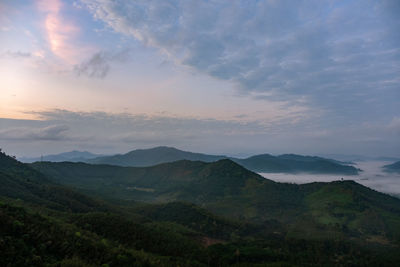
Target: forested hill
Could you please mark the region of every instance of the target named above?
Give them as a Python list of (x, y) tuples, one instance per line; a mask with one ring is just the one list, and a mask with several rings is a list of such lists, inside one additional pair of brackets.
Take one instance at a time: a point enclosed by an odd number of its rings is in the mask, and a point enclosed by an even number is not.
[(31, 165), (32, 167), (54, 179), (57, 182), (77, 187), (87, 191), (100, 194), (103, 196), (125, 199), (140, 200), (147, 200), (151, 202), (164, 201), (181, 200), (200, 203), (202, 198), (208, 201), (214, 198), (224, 196), (234, 196), (240, 193), (241, 188), (243, 188), (249, 183), (274, 183), (244, 168), (230, 160), (225, 159), (215, 162), (207, 163), (199, 161), (191, 161), (185, 160), (148, 167), (122, 167), (110, 165), (94, 165), (82, 163), (74, 163), (64, 162), (60, 163), (42, 162), (38, 162)]
[(314, 183), (302, 185), (278, 183), (266, 179), (244, 168), (230, 160), (222, 160), (211, 163), (183, 161), (162, 164), (151, 167), (122, 167), (107, 165), (93, 165), (82, 163), (52, 163), (48, 162), (36, 163), (31, 166), (59, 182), (78, 188), (84, 192), (110, 199), (131, 200), (142, 201), (154, 203), (166, 203), (172, 201), (185, 201), (199, 205), (219, 215), (235, 219), (243, 219), (258, 223), (274, 220), (289, 226), (293, 233), (304, 233), (302, 226), (315, 233), (316, 236), (335, 233), (341, 236), (349, 234), (367, 239), (377, 234), (387, 239), (390, 235), (395, 240), (400, 240), (400, 200), (365, 187), (352, 181), (340, 181), (328, 183)]
[[(196, 231), (176, 223), (165, 222), (159, 217), (159, 222), (133, 212), (125, 211), (126, 207), (120, 207), (93, 199), (74, 190), (51, 182), (42, 174), (26, 165), (19, 162), (1, 152), (0, 155), (0, 266), (178, 266), (204, 266), (208, 258), (204, 256), (206, 252), (202, 243), (203, 237), (214, 236), (212, 232)], [(213, 221), (214, 231), (223, 233), (225, 226), (220, 223), (218, 218), (206, 213), (195, 207), (188, 208), (203, 213), (202, 219), (192, 223), (197, 227), (206, 220)], [(233, 230), (240, 229), (240, 225), (228, 222)], [(157, 211), (153, 211), (152, 215), (157, 217)], [(141, 204), (140, 209), (147, 209)], [(218, 262), (218, 258), (213, 259)]]
[[(301, 186), (277, 183), (267, 180), (229, 160), (223, 160), (211, 163), (183, 161), (146, 168), (128, 168), (105, 165), (92, 165), (81, 163), (55, 163), (45, 162), (25, 165), (1, 153), (0, 165), (0, 266), (233, 266), (315, 266), (394, 266), (399, 260), (399, 200), (376, 192), (350, 181), (327, 183), (314, 183)], [(156, 202), (152, 204), (129, 201), (133, 199)], [(80, 193), (61, 184), (74, 185)], [(90, 191), (97, 199), (81, 193)], [(169, 202), (184, 198), (187, 202)]]
[(305, 156), (290, 154), (275, 156), (267, 154), (258, 155), (243, 159), (219, 155), (209, 155), (205, 154), (188, 152), (169, 147), (155, 147), (157, 148), (135, 150), (123, 155), (106, 156), (87, 160), (84, 162), (95, 164), (106, 164), (119, 166), (140, 167), (152, 166), (163, 163), (167, 163), (181, 160), (185, 160), (209, 162), (213, 162), (222, 159), (229, 159), (239, 164), (252, 171), (259, 172), (271, 172), (294, 173), (298, 172), (319, 173), (339, 174), (346, 175), (354, 175), (358, 174), (358, 169), (338, 161), (317, 157)]
[(96, 201), (85, 195), (64, 186), (61, 186), (49, 179), (43, 174), (27, 165), (19, 162), (3, 153), (0, 153), (0, 179), (1, 183), (0, 190), (0, 197), (11, 199), (17, 199), (28, 202), (31, 205), (46, 207), (59, 210), (86, 211), (92, 211), (98, 209), (103, 205), (100, 202)]

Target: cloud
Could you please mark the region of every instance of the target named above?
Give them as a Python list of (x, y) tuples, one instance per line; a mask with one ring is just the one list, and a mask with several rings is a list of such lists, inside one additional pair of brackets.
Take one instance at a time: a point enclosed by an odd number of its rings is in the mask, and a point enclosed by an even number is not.
[[(363, 104), (369, 97), (376, 97), (378, 102), (382, 102), (386, 96), (395, 97), (399, 89), (400, 49), (398, 49), (400, 42), (398, 31), (387, 25), (399, 25), (400, 17), (386, 15), (393, 1), (373, 2), (350, 1), (340, 4), (330, 1), (290, 1), (192, 1), (188, 0), (172, 1), (122, 1), (82, 0), (95, 18), (102, 21), (115, 31), (135, 38), (147, 45), (158, 48), (168, 57), (179, 64), (220, 79), (235, 82), (242, 91), (255, 97), (261, 92), (269, 92), (269, 99), (295, 99), (305, 96), (314, 104), (340, 113), (357, 103), (358, 107), (368, 110), (368, 104)], [(376, 93), (377, 89), (386, 91), (384, 95)]]
[(74, 71), (78, 76), (85, 75), (89, 77), (104, 78), (107, 74), (109, 71), (110, 67), (109, 63), (104, 54), (104, 53), (99, 52), (99, 53), (94, 54), (89, 60), (85, 61), (78, 65), (74, 66)]
[(388, 126), (389, 131), (392, 131), (399, 136), (400, 136), (400, 117), (394, 117), (391, 121)]
[(12, 51), (9, 50), (0, 55), (2, 56), (0, 57), (7, 58), (11, 58), (15, 59), (22, 58), (28, 58), (32, 57), (32, 54), (29, 52), (13, 51)]
[(70, 128), (66, 125), (52, 125), (47, 127), (39, 128), (30, 128), (22, 127), (6, 129), (0, 131), (0, 140), (29, 141), (57, 141), (66, 140), (70, 138), (65, 134)]
[[(40, 120), (22, 120), (0, 119), (3, 130), (0, 131), (0, 141), (7, 141), (1, 146), (16, 155), (36, 155), (40, 150), (42, 154), (78, 149), (84, 149), (100, 153), (114, 153), (126, 151), (136, 148), (141, 148), (162, 145), (174, 146), (190, 150), (205, 151), (213, 146), (216, 153), (223, 143), (229, 144), (230, 149), (235, 149), (236, 145), (240, 144), (244, 145), (243, 141), (231, 143), (232, 139), (251, 138), (269, 131), (272, 133), (272, 126), (258, 121), (228, 120), (221, 120), (202, 118), (167, 116), (155, 116), (123, 113), (117, 114), (102, 112), (76, 112), (65, 110), (49, 110), (45, 111), (30, 112), (33, 115), (38, 116)], [(247, 145), (249, 148), (253, 147), (252, 143)]]
[(94, 50), (86, 45), (78, 43), (77, 38), (81, 31), (80, 27), (73, 23), (73, 19), (63, 14), (64, 3), (60, 0), (39, 0), (35, 2), (38, 10), (46, 16), (43, 23), (49, 47), (52, 53), (65, 63), (72, 65), (76, 64), (82, 57), (84, 55)]
[(83, 75), (87, 76), (91, 78), (102, 78), (106, 77), (109, 72), (111, 68), (111, 64), (115, 62), (125, 62), (130, 57), (129, 53), (129, 49), (126, 49), (116, 53), (107, 53), (103, 51), (95, 53), (92, 57), (85, 61), (79, 64), (74, 66), (74, 70), (75, 74), (79, 76)]
[[(185, 137), (220, 134), (226, 135), (249, 134), (259, 134), (270, 128), (271, 126), (258, 121), (221, 120), (206, 118), (199, 118), (187, 117), (150, 115), (122, 113), (90, 112), (75, 112), (67, 110), (49, 110), (45, 111), (32, 112), (30, 113), (38, 116), (43, 120), (74, 125), (83, 131), (92, 130), (98, 135), (111, 136), (114, 141), (116, 141), (116, 137), (120, 137), (124, 142), (133, 136), (147, 136), (154, 141), (154, 136), (166, 136)], [(104, 130), (99, 131), (100, 128)]]
[[(400, 196), (400, 185), (398, 182), (400, 178), (400, 174), (392, 173), (387, 173), (383, 171), (382, 167), (390, 162), (378, 161), (363, 161), (355, 163), (357, 164), (354, 166), (363, 170), (359, 175), (355, 176), (346, 177), (346, 179), (354, 180), (358, 183), (362, 184), (378, 191), (395, 195)], [(294, 174), (274, 173), (261, 173), (261, 175), (269, 179), (279, 182), (285, 182), (301, 184), (315, 182), (326, 182), (337, 181), (341, 177), (338, 175), (314, 174), (300, 174), (292, 175)]]
[(34, 155), (40, 151), (44, 154), (80, 149), (88, 150), (99, 153), (120, 153), (129, 151), (136, 148), (142, 148), (163, 145), (173, 146), (183, 149), (208, 153), (240, 155), (247, 155), (261, 153), (281, 154), (286, 153), (313, 154), (329, 153), (346, 154), (361, 154), (375, 156), (387, 155), (399, 157), (400, 145), (398, 134), (395, 130), (397, 123), (395, 118), (391, 124), (386, 123), (366, 124), (359, 123), (343, 128), (331, 128), (304, 122), (298, 123), (277, 121), (268, 123), (261, 121), (242, 118), (231, 120), (222, 120), (203, 118), (170, 116), (162, 115), (153, 116), (141, 114), (94, 112), (77, 112), (66, 110), (48, 110), (44, 111), (29, 112), (33, 115), (38, 116), (40, 120), (23, 120), (1, 119), (0, 142), (5, 141), (1, 146), (14, 154), (21, 155)]

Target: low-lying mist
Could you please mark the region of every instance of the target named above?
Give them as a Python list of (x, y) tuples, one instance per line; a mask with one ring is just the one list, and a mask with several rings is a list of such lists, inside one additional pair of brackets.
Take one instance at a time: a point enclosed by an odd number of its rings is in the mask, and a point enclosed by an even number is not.
[(396, 173), (387, 173), (383, 171), (382, 166), (392, 163), (393, 162), (381, 161), (365, 161), (361, 162), (356, 162), (354, 166), (362, 170), (359, 175), (354, 175), (348, 176), (328, 174), (316, 174), (300, 173), (296, 174), (276, 173), (258, 173), (266, 178), (273, 180), (277, 182), (281, 182), (301, 184), (315, 182), (329, 182), (342, 179), (349, 180), (353, 180), (372, 189), (400, 197), (400, 174)]

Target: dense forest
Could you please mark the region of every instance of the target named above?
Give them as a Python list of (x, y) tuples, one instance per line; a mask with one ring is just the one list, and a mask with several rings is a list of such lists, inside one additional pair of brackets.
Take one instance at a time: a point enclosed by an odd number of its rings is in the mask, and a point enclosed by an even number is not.
[(44, 162), (26, 165), (2, 153), (0, 157), (0, 266), (322, 266), (393, 266), (400, 261), (400, 200), (377, 192), (350, 181), (299, 185), (277, 183), (263, 178), (228, 160), (210, 163), (183, 161), (146, 168), (128, 168), (105, 165), (94, 165), (79, 163), (52, 163)]

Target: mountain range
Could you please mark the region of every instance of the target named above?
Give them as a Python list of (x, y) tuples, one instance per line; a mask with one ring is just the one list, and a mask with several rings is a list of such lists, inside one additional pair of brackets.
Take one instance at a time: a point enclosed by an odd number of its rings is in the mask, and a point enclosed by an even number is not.
[(400, 161), (396, 161), (398, 162), (395, 162), (391, 164), (383, 166), (384, 171), (389, 172), (395, 172), (400, 173)]
[(66, 152), (57, 154), (47, 155), (40, 157), (23, 157), (19, 158), (20, 161), (26, 163), (30, 163), (40, 161), (62, 162), (64, 161), (75, 162), (83, 162), (90, 159), (99, 157), (104, 155), (96, 154), (94, 154), (87, 151), (79, 151), (73, 150), (75, 151)]
[[(87, 152), (72, 152), (43, 157), (43, 161), (61, 162), (59, 161), (84, 162), (94, 164), (105, 164), (130, 167), (144, 167), (183, 160), (210, 162), (214, 162), (223, 159), (229, 159), (252, 171), (268, 173), (274, 172), (281, 173), (301, 173), (299, 172), (326, 174), (357, 175), (360, 170), (351, 165), (347, 162), (343, 162), (335, 160), (312, 156), (305, 156), (290, 154), (275, 156), (268, 154), (257, 155), (242, 159), (220, 155), (211, 155), (184, 151), (171, 147), (157, 147), (149, 149), (142, 149), (134, 150), (125, 154), (120, 154), (109, 156), (94, 157), (94, 155)], [(24, 162), (34, 162), (31, 160)]]
[[(395, 223), (390, 216), (385, 216), (386, 212), (393, 212), (400, 215), (400, 200), (367, 188), (352, 181), (340, 181), (328, 183), (315, 183), (300, 185), (274, 182), (246, 169), (238, 164), (228, 159), (224, 159), (216, 162), (207, 163), (198, 161), (189, 161), (185, 160), (148, 167), (123, 167), (108, 165), (94, 165), (82, 163), (62, 163), (38, 162), (31, 165), (36, 170), (52, 178), (55, 182), (74, 187), (86, 193), (112, 200), (144, 201), (151, 203), (164, 203), (174, 201), (182, 201), (196, 204), (209, 210), (219, 215), (239, 220), (243, 219), (258, 223), (273, 220), (288, 223), (296, 230), (305, 221), (310, 225), (321, 223), (333, 231), (340, 231), (344, 227), (350, 231), (362, 235), (369, 232), (368, 228), (372, 218), (391, 230), (391, 235), (400, 229), (400, 220)], [(328, 230), (324, 229), (320, 234)], [(317, 228), (313, 230), (318, 232)]]
[(185, 160), (148, 167), (126, 167), (66, 162), (38, 162), (26, 165), (0, 152), (0, 265), (7, 266), (11, 261), (16, 266), (229, 266), (312, 266), (394, 266), (399, 262), (400, 234), (400, 200), (367, 188), (352, 181), (340, 181), (328, 183), (314, 183), (301, 185), (276, 183), (246, 169), (229, 159), (207, 162)]
[(372, 161), (399, 161), (400, 159), (399, 157), (383, 156), (376, 156), (356, 155), (350, 155), (338, 154), (334, 154), (328, 153), (330, 154), (320, 154), (319, 156), (327, 158), (330, 158), (345, 162), (351, 163), (352, 162)]

